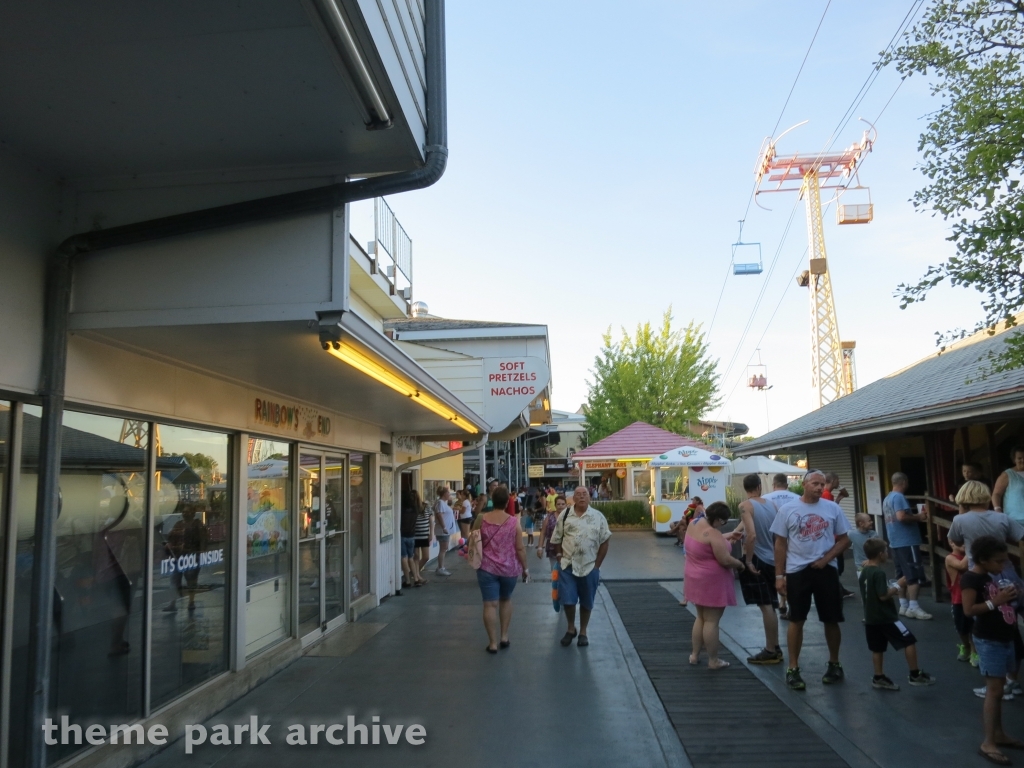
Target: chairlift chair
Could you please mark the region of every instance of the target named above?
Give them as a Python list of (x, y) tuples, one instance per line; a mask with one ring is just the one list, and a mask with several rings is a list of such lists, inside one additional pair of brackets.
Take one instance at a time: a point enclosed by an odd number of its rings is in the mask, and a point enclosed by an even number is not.
[[(737, 242), (732, 245), (733, 253), (733, 271), (734, 275), (757, 275), (762, 273), (763, 269), (763, 263), (761, 255), (761, 248), (760, 243), (751, 243)], [(738, 252), (744, 258), (749, 258), (753, 256), (753, 248), (757, 250), (757, 261), (738, 261), (737, 256)]]
[(861, 193), (854, 195), (856, 202), (838, 204), (836, 209), (837, 223), (841, 225), (850, 224), (863, 224), (870, 223), (873, 219), (873, 205), (870, 194), (870, 188), (860, 185), (858, 179), (858, 186), (848, 187), (840, 193), (840, 197), (850, 192)]
[(766, 366), (759, 363), (760, 364), (748, 366), (747, 386), (752, 389), (762, 391), (768, 388), (767, 370)]

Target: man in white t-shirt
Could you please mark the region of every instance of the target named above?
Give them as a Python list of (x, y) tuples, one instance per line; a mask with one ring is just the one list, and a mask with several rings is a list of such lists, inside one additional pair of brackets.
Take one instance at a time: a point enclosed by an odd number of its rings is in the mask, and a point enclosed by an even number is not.
[(845, 676), (839, 660), (841, 633), (839, 624), (844, 621), (841, 590), (836, 559), (850, 546), (849, 524), (837, 503), (820, 498), (825, 486), (825, 476), (820, 470), (810, 470), (804, 478), (803, 496), (784, 505), (779, 511), (770, 529), (775, 538), (776, 589), (789, 598), (790, 618), (788, 637), (789, 664), (786, 674), (786, 685), (793, 690), (804, 690), (806, 686), (800, 674), (799, 660), (803, 639), (803, 629), (813, 597), (819, 619), (824, 625), (829, 661), (822, 682), (826, 684), (839, 683)]
[(773, 504), (777, 510), (789, 503), (800, 499), (799, 495), (789, 490), (788, 477), (784, 474), (780, 473), (773, 476), (773, 489), (770, 493), (764, 494), (763, 498)]

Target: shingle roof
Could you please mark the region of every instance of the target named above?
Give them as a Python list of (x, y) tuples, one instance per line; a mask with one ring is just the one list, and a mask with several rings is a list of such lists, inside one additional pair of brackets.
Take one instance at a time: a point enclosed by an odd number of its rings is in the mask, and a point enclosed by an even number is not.
[(990, 355), (1002, 351), (1007, 339), (1016, 334), (1003, 332), (991, 337), (983, 333), (873, 383), (749, 442), (736, 445), (736, 454), (747, 455), (780, 448), (794, 448), (811, 443), (842, 438), (845, 434), (895, 428), (910, 422), (941, 421), (967, 409), (986, 405), (995, 407), (1007, 400), (1010, 407), (1024, 407), (1024, 368), (983, 377)]
[(384, 324), (385, 329), (403, 331), (425, 331), (448, 330), (481, 328), (516, 327), (544, 327), (540, 324), (509, 322), (483, 321), (422, 317), (423, 318), (409, 318), (397, 320), (387, 320)]
[(708, 447), (691, 437), (685, 437), (643, 422), (638, 421), (576, 453), (573, 459), (606, 458), (622, 459), (632, 457), (649, 458), (683, 446)]

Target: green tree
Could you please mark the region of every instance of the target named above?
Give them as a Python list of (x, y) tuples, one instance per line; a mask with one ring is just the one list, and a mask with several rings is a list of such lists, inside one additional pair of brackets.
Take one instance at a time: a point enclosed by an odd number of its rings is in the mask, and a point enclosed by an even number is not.
[(690, 422), (697, 420), (718, 403), (718, 379), (715, 362), (709, 358), (707, 341), (699, 325), (691, 323), (682, 329), (673, 329), (670, 307), (664, 314), (660, 328), (654, 329), (650, 322), (639, 325), (631, 337), (623, 327), (620, 339), (613, 341), (611, 327), (603, 336), (603, 348), (595, 360), (586, 409), (590, 444), (636, 421), (643, 421), (677, 433), (686, 433)]
[(186, 461), (191, 469), (206, 483), (211, 483), (215, 481), (218, 476), (217, 472), (218, 464), (214, 458), (208, 455), (201, 453), (195, 453), (183, 452), (181, 455)]
[[(929, 182), (912, 198), (916, 207), (928, 208), (951, 223), (956, 254), (940, 265), (930, 267), (917, 283), (899, 285), (896, 294), (903, 308), (924, 300), (931, 289), (947, 280), (952, 286), (971, 287), (981, 293), (984, 316), (972, 330), (993, 329), (1002, 321), (1014, 326), (1014, 315), (1024, 308), (1024, 191), (1020, 186), (1024, 157), (1024, 8), (1023, 0), (934, 0), (923, 18), (907, 33), (904, 44), (882, 58), (882, 63), (893, 63), (904, 76), (919, 74), (930, 78), (932, 93), (941, 98), (941, 106), (929, 116), (927, 126), (920, 139), (921, 169)], [(1005, 351), (993, 359), (993, 371), (1024, 365), (1024, 334), (1014, 333)], [(960, 328), (938, 334), (940, 344), (964, 336), (968, 331)]]

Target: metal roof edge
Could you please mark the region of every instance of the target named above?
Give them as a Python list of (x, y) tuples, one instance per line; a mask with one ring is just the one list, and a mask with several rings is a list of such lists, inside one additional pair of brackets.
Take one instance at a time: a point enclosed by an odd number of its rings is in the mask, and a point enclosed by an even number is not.
[(756, 440), (736, 446), (734, 453), (739, 456), (748, 456), (763, 452), (790, 449), (882, 432), (896, 431), (942, 423), (951, 419), (973, 418), (999, 413), (1010, 409), (999, 407), (1008, 404), (1016, 404), (1020, 409), (1024, 409), (1024, 399), (1020, 395), (1024, 386), (996, 397), (978, 401), (975, 408), (954, 411), (950, 409), (948, 403), (918, 412), (918, 418), (889, 417), (854, 423), (858, 427), (851, 429), (842, 428), (800, 434), (765, 443)]

